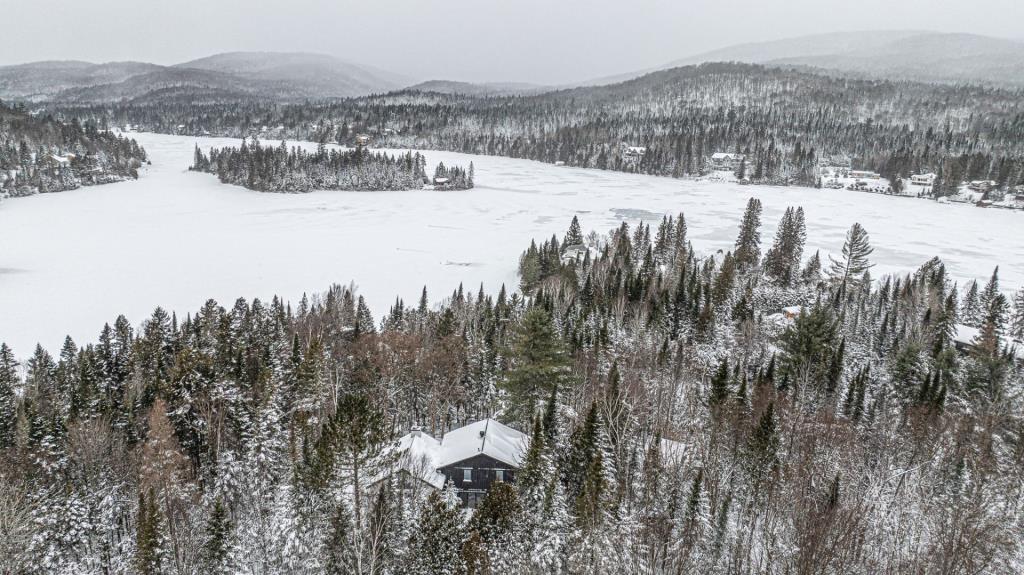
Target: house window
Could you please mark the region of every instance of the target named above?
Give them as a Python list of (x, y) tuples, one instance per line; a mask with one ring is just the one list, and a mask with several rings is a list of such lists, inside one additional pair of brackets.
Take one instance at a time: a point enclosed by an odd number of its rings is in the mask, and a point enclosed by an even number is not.
[(499, 481), (505, 481), (504, 470), (502, 469), (497, 469), (496, 472), (496, 480)]
[(463, 469), (463, 482), (471, 482), (472, 480), (472, 469), (466, 468), (467, 469)]

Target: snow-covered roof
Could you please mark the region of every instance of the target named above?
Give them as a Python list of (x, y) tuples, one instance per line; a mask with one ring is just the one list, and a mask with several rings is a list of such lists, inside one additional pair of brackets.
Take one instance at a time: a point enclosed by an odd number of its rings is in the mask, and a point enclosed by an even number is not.
[(515, 467), (520, 467), (529, 439), (527, 435), (508, 427), (493, 419), (485, 419), (451, 431), (445, 434), (441, 441), (424, 432), (415, 429), (399, 439), (393, 450), (396, 460), (391, 472), (405, 471), (411, 476), (422, 480), (436, 488), (444, 488), (445, 477), (437, 469), (483, 454)]
[(445, 477), (437, 471), (437, 461), (440, 450), (440, 442), (430, 435), (418, 430), (414, 430), (399, 439), (398, 444), (394, 449), (397, 454), (397, 458), (393, 472), (405, 471), (411, 476), (422, 480), (438, 489), (443, 488)]
[(973, 327), (961, 324), (957, 324), (955, 327), (955, 333), (953, 338), (954, 342), (964, 344), (971, 344), (978, 334), (979, 330)]
[(788, 306), (783, 308), (782, 309), (783, 313), (794, 315), (799, 315), (802, 311), (802, 306)]
[[(955, 332), (953, 337), (953, 341), (958, 344), (966, 346), (973, 345), (975, 340), (981, 331), (977, 328), (961, 324), (955, 325)], [(1005, 338), (1001, 338), (1000, 345), (1009, 345), (1014, 356), (1019, 359), (1024, 359), (1024, 346), (1016, 345), (1014, 341), (1009, 341)]]
[(529, 440), (528, 436), (493, 419), (484, 419), (446, 433), (442, 439), (438, 461), (438, 467), (444, 467), (480, 454), (486, 455), (504, 463), (517, 467), (521, 465)]
[(712, 154), (712, 159), (719, 160), (724, 160), (743, 159), (745, 155), (741, 154), (729, 153), (722, 152)]

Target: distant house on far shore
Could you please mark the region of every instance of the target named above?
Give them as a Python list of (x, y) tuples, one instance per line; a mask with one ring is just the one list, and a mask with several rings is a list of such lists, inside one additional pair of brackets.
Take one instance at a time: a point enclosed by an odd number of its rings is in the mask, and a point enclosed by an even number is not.
[(57, 175), (66, 170), (70, 169), (71, 163), (76, 157), (74, 154), (67, 154), (63, 155), (51, 154), (47, 160), (47, 162), (52, 170), (54, 175)]
[(712, 155), (710, 161), (712, 169), (719, 171), (735, 171), (745, 159), (745, 155), (741, 154), (719, 152)]
[(982, 193), (987, 192), (994, 188), (997, 182), (986, 180), (975, 180), (977, 181), (972, 181), (968, 184), (968, 188), (973, 191)]
[(647, 151), (646, 147), (638, 146), (625, 146), (623, 150), (623, 156), (627, 161), (634, 162), (638, 162), (643, 159)]
[(934, 183), (937, 174), (931, 173), (926, 173), (924, 174), (917, 174), (911, 175), (911, 184), (921, 186), (932, 186)]

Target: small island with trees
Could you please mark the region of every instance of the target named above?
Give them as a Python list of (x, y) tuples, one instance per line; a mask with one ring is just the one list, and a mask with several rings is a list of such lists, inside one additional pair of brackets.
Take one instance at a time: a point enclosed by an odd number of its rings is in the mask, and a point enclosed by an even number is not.
[(212, 148), (206, 155), (197, 145), (191, 170), (215, 174), (222, 183), (236, 184), (255, 191), (290, 193), (304, 193), (316, 190), (367, 191), (402, 191), (423, 189), (448, 190), (467, 190), (473, 187), (473, 167), (445, 166), (442, 162), (437, 166), (433, 179), (428, 178), (426, 171), (426, 158), (420, 153), (411, 151), (398, 155), (369, 151), (361, 147), (350, 150), (328, 149), (324, 144), (311, 152), (296, 146), (290, 147), (283, 141), (277, 146), (263, 146), (257, 140), (249, 141), (244, 139), (239, 147)]

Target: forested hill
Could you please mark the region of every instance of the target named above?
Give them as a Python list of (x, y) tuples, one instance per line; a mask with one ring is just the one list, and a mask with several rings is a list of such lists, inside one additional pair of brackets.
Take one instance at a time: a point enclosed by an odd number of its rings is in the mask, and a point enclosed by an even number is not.
[[(1024, 94), (1016, 90), (846, 78), (755, 65), (718, 63), (674, 68), (609, 86), (584, 87), (530, 96), (477, 96), (406, 91), (354, 99), (286, 105), (253, 101), (196, 105), (189, 101), (65, 108), (67, 112), (116, 123), (129, 123), (157, 132), (243, 136), (268, 125), (274, 137), (348, 143), (359, 133), (371, 134), (377, 146), (436, 149), (527, 158), (570, 165), (680, 177), (706, 171), (708, 157), (717, 152), (740, 152), (747, 156), (745, 175), (757, 182), (816, 184), (815, 167), (822, 161), (849, 162), (858, 168), (878, 171), (887, 177), (933, 171), (949, 182), (987, 177), (1008, 186), (1024, 180)], [(630, 146), (647, 148), (641, 157), (632, 152)]]
[[(752, 198), (741, 220), (734, 250), (712, 258), (694, 251), (684, 215), (592, 236), (574, 219), (566, 235), (527, 248), (522, 260), (524, 294), (468, 292), (459, 287), (433, 307), (425, 290), (417, 305), (398, 301), (379, 323), (354, 291), (340, 287), (296, 303), (240, 299), (227, 307), (210, 300), (193, 314), (176, 316), (158, 307), (138, 329), (122, 316), (99, 330), (96, 343), (66, 341), (58, 353), (38, 347), (20, 368), (14, 352), (0, 344), (0, 517), (4, 517), (0, 564), (18, 574), (348, 573), (471, 574), (600, 573), (610, 575), (705, 573), (1019, 573), (1024, 561), (1023, 364), (1008, 346), (1024, 338), (1024, 291), (1007, 300), (996, 272), (985, 285), (956, 286), (937, 257), (906, 276), (871, 279), (871, 240), (862, 225), (852, 225), (841, 253), (828, 263), (805, 251), (804, 211), (788, 208), (773, 239), (761, 240), (761, 204)], [(414, 428), (433, 435), (491, 416), (532, 436), (514, 483), (496, 482), (472, 513), (412, 475), (388, 474), (396, 438)], [(976, 333), (964, 341), (963, 324)]]
[(80, 186), (114, 182), (137, 177), (137, 168), (146, 161), (146, 153), (136, 142), (97, 128), (95, 123), (78, 121), (60, 122), (51, 116), (33, 115), (21, 107), (9, 107), (0, 102), (0, 195), (20, 196), (73, 189)]

